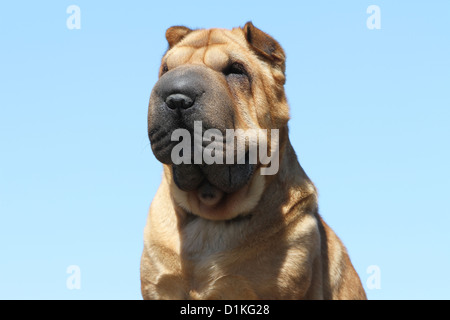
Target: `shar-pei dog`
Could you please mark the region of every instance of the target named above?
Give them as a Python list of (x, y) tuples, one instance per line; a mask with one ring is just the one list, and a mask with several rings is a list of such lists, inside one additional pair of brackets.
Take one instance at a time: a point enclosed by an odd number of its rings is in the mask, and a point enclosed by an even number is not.
[(144, 299), (366, 299), (365, 291), (343, 244), (318, 213), (317, 190), (300, 165), (290, 141), (288, 131), (289, 109), (285, 93), (285, 52), (277, 41), (248, 22), (243, 28), (194, 30), (180, 26), (171, 27), (165, 32), (169, 47), (162, 59), (159, 76), (150, 96), (148, 115), (148, 133), (153, 153), (163, 165), (162, 181), (151, 204), (144, 233), (144, 246), (141, 262), (141, 290)]

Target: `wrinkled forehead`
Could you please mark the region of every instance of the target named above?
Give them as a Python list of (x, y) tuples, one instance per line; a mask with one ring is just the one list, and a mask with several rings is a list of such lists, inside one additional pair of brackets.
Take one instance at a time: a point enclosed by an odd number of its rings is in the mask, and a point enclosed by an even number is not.
[(169, 70), (185, 64), (202, 64), (212, 69), (220, 71), (224, 68), (231, 62), (238, 61), (242, 62), (249, 58), (250, 53), (247, 42), (240, 27), (232, 30), (220, 29), (196, 30), (190, 33), (174, 47), (168, 51), (163, 59), (163, 63), (166, 63)]

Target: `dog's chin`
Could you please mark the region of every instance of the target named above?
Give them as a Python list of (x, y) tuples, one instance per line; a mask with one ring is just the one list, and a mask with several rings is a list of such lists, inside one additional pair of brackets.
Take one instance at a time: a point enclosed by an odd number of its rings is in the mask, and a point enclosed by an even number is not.
[(236, 192), (248, 183), (255, 169), (255, 165), (247, 163), (243, 164), (225, 165), (220, 164), (204, 165), (186, 164), (172, 165), (173, 175), (174, 181), (178, 188), (184, 191), (192, 191), (200, 188), (205, 184), (227, 194)]
[(247, 164), (223, 165), (216, 164), (210, 165), (202, 165), (188, 164), (172, 165), (173, 177), (175, 183), (178, 188), (184, 191), (194, 193), (202, 205), (208, 207), (214, 207), (219, 206), (221, 202), (229, 195), (237, 192), (246, 186), (249, 182), (255, 170), (255, 165)]

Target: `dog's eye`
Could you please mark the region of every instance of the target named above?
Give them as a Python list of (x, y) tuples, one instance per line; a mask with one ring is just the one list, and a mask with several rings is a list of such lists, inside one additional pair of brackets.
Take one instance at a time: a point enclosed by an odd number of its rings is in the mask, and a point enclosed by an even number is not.
[(161, 71), (161, 76), (167, 72), (168, 72), (168, 68), (167, 64), (164, 64)]
[(227, 76), (232, 75), (243, 75), (247, 76), (247, 72), (245, 68), (242, 64), (236, 62), (231, 64), (222, 72)]

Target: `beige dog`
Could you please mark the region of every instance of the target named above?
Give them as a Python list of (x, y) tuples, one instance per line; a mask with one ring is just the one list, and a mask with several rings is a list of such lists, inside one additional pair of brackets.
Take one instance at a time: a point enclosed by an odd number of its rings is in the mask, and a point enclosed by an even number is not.
[[(164, 168), (162, 182), (151, 205), (144, 233), (144, 249), (141, 262), (141, 288), (144, 299), (365, 299), (366, 295), (341, 241), (319, 216), (316, 189), (301, 167), (288, 138), (289, 109), (284, 91), (285, 75), (285, 53), (273, 38), (255, 27), (249, 22), (243, 28), (199, 30), (193, 30), (183, 27), (171, 27), (165, 33), (170, 47), (163, 57), (158, 81), (151, 94), (148, 119), (149, 135), (153, 152)], [(278, 157), (279, 167), (275, 175), (263, 175), (262, 171), (269, 164), (251, 163), (248, 158), (239, 164), (176, 163), (173, 159), (173, 151), (178, 142), (170, 137), (180, 127), (193, 134), (196, 120), (202, 122), (202, 130), (213, 129), (225, 135), (226, 129), (278, 129), (277, 151), (270, 145), (270, 153)]]

